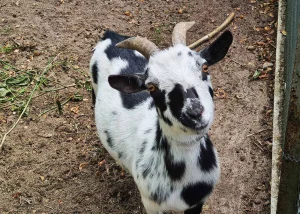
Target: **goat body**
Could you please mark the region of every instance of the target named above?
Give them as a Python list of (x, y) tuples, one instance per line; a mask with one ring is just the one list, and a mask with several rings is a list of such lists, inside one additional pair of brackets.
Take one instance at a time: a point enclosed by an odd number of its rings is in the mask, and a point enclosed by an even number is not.
[[(138, 186), (147, 214), (159, 214), (171, 211), (182, 211), (186, 214), (200, 214), (206, 198), (212, 191), (219, 178), (220, 172), (217, 154), (211, 142), (207, 133), (212, 123), (214, 107), (212, 98), (213, 92), (210, 80), (210, 75), (202, 70), (203, 65), (210, 65), (224, 57), (232, 41), (232, 36), (230, 32), (226, 32), (207, 48), (199, 53), (191, 50), (183, 44), (177, 44), (167, 50), (159, 51), (151, 55), (149, 60), (135, 50), (117, 48), (116, 44), (129, 38), (108, 30), (96, 47), (90, 63), (90, 69), (95, 97), (95, 117), (97, 129), (101, 142), (113, 158), (130, 172)], [(222, 49), (216, 52), (216, 48)]]

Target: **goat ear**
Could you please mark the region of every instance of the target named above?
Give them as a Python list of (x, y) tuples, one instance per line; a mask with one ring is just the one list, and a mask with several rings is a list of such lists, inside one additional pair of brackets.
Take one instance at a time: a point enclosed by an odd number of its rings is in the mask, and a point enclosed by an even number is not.
[(229, 48), (232, 43), (233, 39), (232, 33), (229, 31), (225, 31), (222, 35), (217, 38), (214, 42), (204, 49), (200, 51), (200, 56), (206, 60), (208, 65), (212, 65), (223, 59), (227, 53)]
[(146, 88), (144, 84), (144, 80), (143, 75), (111, 75), (108, 77), (108, 81), (111, 87), (121, 92), (128, 93), (134, 93), (139, 92), (146, 89)]

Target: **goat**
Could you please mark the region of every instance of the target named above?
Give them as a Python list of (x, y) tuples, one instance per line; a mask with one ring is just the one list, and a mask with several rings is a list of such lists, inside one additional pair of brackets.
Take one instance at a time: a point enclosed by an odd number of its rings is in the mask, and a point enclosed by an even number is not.
[(123, 36), (111, 31), (106, 31), (102, 39), (96, 46), (90, 62), (90, 71), (95, 97), (95, 118), (97, 130), (100, 140), (111, 156), (131, 174), (140, 192), (143, 204), (148, 214), (160, 214), (172, 211), (183, 212), (187, 214), (199, 214), (206, 199), (212, 191), (219, 178), (220, 172), (217, 153), (207, 134), (213, 121), (214, 113), (213, 92), (210, 77), (207, 68), (225, 57), (233, 39), (230, 31), (226, 31), (211, 44), (200, 52), (193, 51), (186, 46), (186, 32), (195, 22), (184, 22), (176, 25), (174, 29), (172, 38), (173, 46), (162, 51), (153, 43), (145, 38)]

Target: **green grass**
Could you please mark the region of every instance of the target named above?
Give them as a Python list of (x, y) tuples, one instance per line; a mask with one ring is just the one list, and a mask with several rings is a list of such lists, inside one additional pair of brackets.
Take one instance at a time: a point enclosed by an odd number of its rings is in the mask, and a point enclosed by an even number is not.
[(16, 45), (12, 45), (8, 44), (4, 46), (0, 46), (0, 53), (4, 53), (7, 54), (12, 52), (18, 47)]
[[(80, 73), (80, 79), (75, 79), (75, 84), (72, 84), (65, 86), (51, 80), (47, 74), (41, 76), (41, 70), (37, 69), (29, 70), (24, 70), (20, 69), (9, 62), (0, 59), (0, 110), (5, 109), (20, 114), (23, 110), (34, 85), (38, 84), (39, 86), (35, 95), (33, 99), (44, 95), (50, 93), (52, 97), (57, 95), (59, 90), (62, 90), (70, 87), (74, 87), (78, 89), (74, 94), (61, 97), (53, 100), (52, 107), (44, 112), (48, 112), (56, 109), (62, 115), (62, 106), (70, 101), (75, 102), (79, 102), (83, 100), (83, 96), (79, 93), (79, 89), (82, 88), (88, 91), (92, 90), (91, 84), (85, 73), (76, 66), (72, 65), (70, 61), (66, 59), (58, 60), (53, 63), (49, 69), (54, 72), (59, 71), (66, 72), (71, 69), (72, 71), (76, 71)], [(29, 107), (25, 114), (29, 112)]]

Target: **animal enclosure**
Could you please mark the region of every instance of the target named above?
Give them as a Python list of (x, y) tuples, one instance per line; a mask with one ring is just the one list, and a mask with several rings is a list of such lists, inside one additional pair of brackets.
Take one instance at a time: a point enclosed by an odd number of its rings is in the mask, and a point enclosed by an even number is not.
[(88, 69), (92, 50), (106, 29), (110, 29), (129, 36), (143, 36), (154, 42), (161, 50), (171, 45), (171, 34), (176, 23), (195, 20), (196, 24), (187, 32), (188, 45), (210, 32), (222, 23), (233, 10), (236, 14), (236, 18), (229, 28), (234, 37), (232, 46), (223, 61), (209, 68), (214, 89), (215, 117), (210, 133), (212, 141), (218, 152), (221, 170), (220, 180), (208, 201), (203, 208), (203, 213), (211, 214), (216, 213), (270, 213), (270, 187), (272, 132), (272, 98), (273, 86), (275, 26), (277, 3), (271, 0), (261, 1), (245, 1), (235, 0), (215, 1), (149, 1), (145, 0), (135, 1), (112, 1), (46, 0), (33, 1), (25, 0), (0, 0), (0, 84), (1, 92), (0, 115), (0, 138), (14, 125), (25, 106), (35, 86), (40, 85), (33, 94), (30, 102), (18, 124), (6, 137), (0, 155), (0, 213), (7, 213), (135, 213), (140, 214), (144, 212), (139, 193), (131, 177), (119, 167), (102, 146), (97, 136), (92, 105), (91, 87)]

